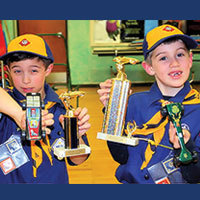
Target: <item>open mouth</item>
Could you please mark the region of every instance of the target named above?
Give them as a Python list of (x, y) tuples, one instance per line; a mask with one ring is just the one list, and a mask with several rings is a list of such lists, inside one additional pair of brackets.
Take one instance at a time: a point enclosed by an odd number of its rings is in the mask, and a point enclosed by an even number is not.
[(170, 77), (175, 78), (179, 78), (182, 74), (184, 72), (180, 71), (175, 71), (177, 72), (170, 72), (169, 75)]

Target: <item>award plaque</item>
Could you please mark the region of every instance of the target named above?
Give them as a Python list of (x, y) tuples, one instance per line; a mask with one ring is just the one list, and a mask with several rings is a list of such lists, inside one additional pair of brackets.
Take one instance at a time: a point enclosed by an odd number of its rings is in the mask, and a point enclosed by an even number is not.
[(116, 62), (117, 73), (116, 77), (112, 79), (112, 85), (110, 95), (105, 111), (103, 123), (102, 132), (97, 133), (97, 138), (100, 139), (126, 144), (134, 146), (138, 144), (138, 140), (135, 138), (131, 137), (131, 135), (125, 136), (123, 135), (124, 129), (124, 124), (126, 113), (129, 93), (130, 91), (131, 83), (128, 79), (127, 81), (127, 76), (124, 71), (125, 66), (123, 65), (128, 64), (135, 64), (139, 62), (139, 60), (132, 58), (121, 57), (117, 57), (112, 61)]
[(89, 154), (90, 152), (90, 147), (84, 144), (79, 144), (78, 125), (78, 117), (74, 115), (74, 113), (75, 109), (70, 105), (70, 101), (72, 98), (76, 98), (80, 97), (84, 95), (84, 92), (80, 91), (75, 91), (71, 92), (67, 92), (61, 93), (59, 97), (63, 103), (66, 109), (66, 113), (64, 116), (64, 134), (65, 132), (64, 139), (64, 144), (57, 148), (54, 148), (54, 153), (59, 159), (63, 159), (64, 157), (77, 156), (75, 155)]

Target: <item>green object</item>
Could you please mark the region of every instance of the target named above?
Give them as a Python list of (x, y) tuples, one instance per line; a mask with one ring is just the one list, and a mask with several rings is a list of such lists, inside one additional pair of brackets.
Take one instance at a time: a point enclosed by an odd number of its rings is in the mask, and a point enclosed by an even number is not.
[(181, 148), (181, 152), (178, 158), (178, 162), (184, 163), (185, 164), (190, 163), (193, 159), (191, 152), (185, 147), (183, 135), (181, 124), (181, 117), (183, 113), (183, 107), (181, 103), (172, 103), (165, 106), (166, 109), (165, 112), (167, 112), (169, 116), (170, 122), (171, 120), (176, 129), (178, 138), (180, 143)]

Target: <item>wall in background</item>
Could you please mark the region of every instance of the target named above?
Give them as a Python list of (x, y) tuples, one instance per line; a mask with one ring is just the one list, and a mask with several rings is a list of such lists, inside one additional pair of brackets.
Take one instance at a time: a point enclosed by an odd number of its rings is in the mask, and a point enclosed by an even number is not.
[[(111, 77), (112, 76), (111, 69), (111, 65), (115, 72), (115, 63), (111, 60), (116, 56), (100, 56), (92, 54), (92, 50), (90, 46), (90, 24), (89, 20), (69, 20), (68, 23), (69, 57), (69, 61), (71, 73), (72, 83), (73, 85), (86, 84), (98, 84), (103, 81)], [(145, 81), (152, 82), (154, 79), (145, 73), (143, 67), (142, 69), (141, 63), (137, 65), (127, 65), (126, 70), (125, 70), (127, 74), (129, 79), (133, 82), (143, 82)], [(134, 57), (142, 61), (144, 56), (140, 55)]]
[[(92, 50), (90, 46), (90, 20), (68, 20), (68, 36), (69, 64), (71, 75), (72, 85), (95, 85), (109, 78), (113, 77), (113, 71), (116, 72), (115, 63), (111, 60), (116, 56), (100, 56), (92, 54)], [(134, 83), (143, 83), (150, 82), (154, 81), (154, 78), (146, 74), (140, 63), (136, 65), (127, 65), (125, 70), (129, 79)], [(2, 20), (3, 28), (6, 34), (7, 41), (13, 38), (17, 35), (17, 25), (16, 20)], [(194, 55), (194, 60), (192, 70), (193, 75), (195, 81), (200, 81), (200, 53)], [(47, 80), (51, 82), (66, 82), (66, 72), (54, 72)], [(45, 29), (46, 20), (21, 20), (27, 24), (27, 22), (36, 24), (41, 21), (43, 28), (42, 33), (45, 33), (46, 27)], [(63, 44), (55, 49), (54, 52), (60, 52), (64, 53), (65, 49)], [(65, 20), (58, 20), (59, 24), (63, 24), (62, 31), (65, 36), (65, 26)], [(57, 20), (48, 20), (51, 24), (50, 30), (54, 29), (53, 25)], [(141, 61), (143, 61), (143, 56), (141, 55), (133, 56)], [(151, 25), (151, 21), (147, 19), (149, 25)], [(54, 42), (49, 45), (55, 47)], [(32, 30), (36, 31), (36, 27)], [(37, 30), (41, 32), (41, 28)], [(57, 33), (60, 29), (56, 29)], [(9, 30), (9, 35), (7, 31), (7, 30)], [(155, 20), (152, 22), (155, 23)], [(24, 32), (27, 30), (26, 28)]]
[(8, 43), (14, 38), (18, 35), (17, 26), (17, 20), (1, 20), (2, 26), (3, 29), (5, 34), (6, 40), (7, 44)]

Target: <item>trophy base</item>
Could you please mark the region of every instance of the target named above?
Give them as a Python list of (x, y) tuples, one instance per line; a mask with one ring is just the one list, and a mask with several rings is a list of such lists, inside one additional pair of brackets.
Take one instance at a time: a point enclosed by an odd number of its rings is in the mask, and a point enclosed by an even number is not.
[(62, 147), (59, 148), (55, 148), (54, 150), (54, 154), (59, 158), (57, 159), (61, 160), (66, 157), (75, 156), (87, 154), (89, 154), (91, 151), (90, 147), (84, 144), (80, 144), (80, 147), (76, 149), (66, 149)]
[(112, 135), (100, 132), (98, 132), (97, 137), (97, 139), (100, 139), (110, 141), (124, 144), (132, 146), (134, 146), (138, 145), (139, 141), (137, 138), (129, 138), (125, 136), (120, 136)]

